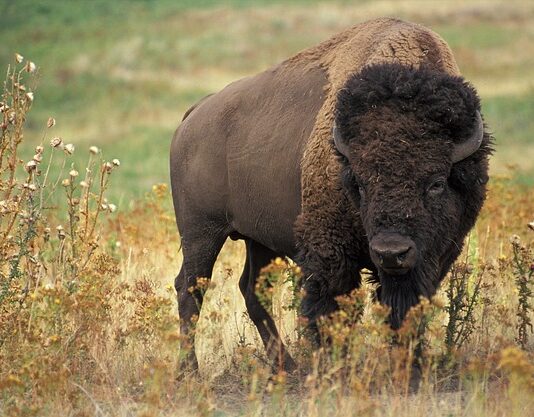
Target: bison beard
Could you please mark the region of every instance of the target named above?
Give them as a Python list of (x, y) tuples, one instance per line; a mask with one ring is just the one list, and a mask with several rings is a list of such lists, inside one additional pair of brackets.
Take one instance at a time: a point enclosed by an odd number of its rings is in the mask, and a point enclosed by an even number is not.
[(417, 265), (409, 275), (400, 279), (396, 277), (385, 276), (379, 273), (380, 281), (380, 301), (387, 306), (391, 308), (390, 320), (390, 324), (393, 329), (399, 329), (406, 315), (410, 309), (420, 301), (420, 297), (430, 298), (436, 291), (438, 282), (436, 270), (436, 265), (430, 263), (426, 268), (425, 265)]

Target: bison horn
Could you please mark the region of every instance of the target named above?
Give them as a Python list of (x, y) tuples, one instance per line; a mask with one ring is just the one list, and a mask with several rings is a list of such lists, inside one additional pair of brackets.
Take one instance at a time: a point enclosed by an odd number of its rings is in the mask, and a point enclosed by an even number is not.
[(451, 158), (452, 162), (456, 163), (468, 157), (478, 150), (481, 144), (483, 139), (484, 131), (483, 121), (480, 112), (476, 110), (476, 118), (474, 130), (473, 134), (469, 138), (463, 142), (459, 144), (454, 145)]
[(336, 125), (335, 121), (334, 120), (333, 131), (334, 143), (335, 147), (338, 151), (340, 153), (347, 158), (349, 157), (349, 148), (346, 143), (341, 137), (339, 130)]

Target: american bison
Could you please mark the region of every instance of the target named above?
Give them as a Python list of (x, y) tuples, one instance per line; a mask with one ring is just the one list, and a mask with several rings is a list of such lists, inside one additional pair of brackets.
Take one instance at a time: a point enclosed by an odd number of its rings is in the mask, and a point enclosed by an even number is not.
[(309, 320), (311, 335), (317, 335), (316, 319), (337, 309), (335, 298), (360, 286), (360, 269), (369, 268), (378, 287), (377, 299), (391, 308), (390, 324), (398, 329), (409, 309), (423, 297), (431, 297), (461, 250), (464, 238), (474, 223), (485, 197), (491, 139), (484, 128), (477, 91), (461, 77), (450, 48), (439, 36), (425, 27), (394, 19), (378, 19), (355, 26), (259, 74), (234, 82), (219, 92), (200, 101), (187, 112), (172, 141), (170, 163), (173, 199), (178, 227), (182, 237), (183, 264), (175, 283), (183, 332), (187, 332), (193, 315), (198, 314), (203, 297), (198, 290), (191, 291), (198, 277), (210, 277), (216, 257), (227, 237), (246, 241), (246, 264), (239, 283), (249, 314), (258, 329), (268, 354), (290, 369), (296, 366), (281, 342), (274, 322), (256, 298), (255, 285), (259, 270), (277, 256), (286, 256), (298, 262), (303, 272), (304, 297), (301, 314)]

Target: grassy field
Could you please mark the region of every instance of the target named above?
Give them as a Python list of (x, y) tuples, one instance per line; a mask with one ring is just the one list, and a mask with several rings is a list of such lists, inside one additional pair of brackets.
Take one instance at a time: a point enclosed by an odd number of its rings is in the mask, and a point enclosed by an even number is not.
[[(44, 137), (42, 172), (53, 154), (48, 183), (18, 165), (10, 198), (6, 198), (10, 168), (2, 162), (0, 197), (0, 214), (0, 415), (146, 416), (165, 415), (229, 416), (233, 415), (342, 416), (530, 416), (534, 407), (534, 359), (532, 290), (534, 234), (526, 225), (534, 220), (534, 3), (515, 1), (244, 1), (64, 1), (0, 1), (0, 68), (7, 70), (16, 51), (39, 66), (26, 85), (36, 89), (31, 111), (25, 108), (24, 95), (18, 111), (29, 118), (11, 138), (24, 140), (16, 146), (23, 161), (28, 161)], [(382, 310), (370, 301), (368, 285), (345, 303), (344, 312), (323, 325), (335, 340), (332, 350), (311, 354), (296, 332), (297, 320), (286, 278), (297, 271), (280, 259), (267, 273), (278, 279), (272, 297), (272, 310), (289, 348), (308, 375), (270, 374), (258, 336), (247, 315), (236, 283), (244, 262), (241, 242), (228, 242), (218, 260), (196, 331), (200, 374), (181, 372), (182, 358), (192, 346), (178, 334), (173, 282), (181, 261), (179, 237), (176, 232), (168, 187), (168, 151), (170, 140), (185, 110), (202, 96), (220, 89), (233, 80), (255, 73), (358, 22), (386, 14), (422, 23), (440, 33), (452, 47), (463, 74), (481, 93), (484, 115), (497, 140), (488, 200), (462, 256), (437, 297), (414, 312), (395, 347)], [(411, 390), (410, 363), (421, 322), (427, 327), (420, 390)], [(56, 135), (77, 148), (71, 157), (46, 145)], [(72, 188), (82, 177), (91, 186)], [(91, 156), (89, 146), (97, 146), (103, 153)], [(341, 346), (349, 346), (349, 357), (340, 354)], [(56, 125), (47, 129), (48, 117), (55, 117)], [(101, 171), (99, 158), (112, 164)], [(110, 162), (120, 158), (120, 167)]]

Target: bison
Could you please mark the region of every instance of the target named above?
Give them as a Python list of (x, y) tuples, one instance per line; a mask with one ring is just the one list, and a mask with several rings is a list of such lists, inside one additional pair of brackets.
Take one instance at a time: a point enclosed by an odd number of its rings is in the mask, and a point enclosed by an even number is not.
[(463, 240), (475, 221), (485, 198), (491, 138), (484, 125), (477, 93), (462, 77), (449, 47), (437, 34), (422, 26), (395, 19), (376, 19), (355, 26), (259, 74), (232, 83), (218, 93), (206, 97), (187, 111), (172, 140), (170, 159), (172, 192), (178, 228), (182, 238), (183, 265), (175, 281), (182, 331), (187, 334), (193, 316), (199, 314), (203, 295), (195, 288), (197, 277), (210, 277), (217, 256), (227, 237), (246, 241), (246, 262), (239, 283), (249, 315), (259, 332), (269, 356), (289, 370), (296, 366), (281, 341), (274, 322), (255, 296), (255, 283), (260, 270), (276, 257), (290, 257), (302, 268), (305, 294), (300, 313), (308, 319), (312, 339), (317, 337), (316, 320), (337, 310), (336, 298), (361, 285), (360, 271), (365, 268), (372, 272), (372, 280), (377, 283), (377, 298), (391, 309), (389, 321), (393, 329), (399, 328), (408, 310), (422, 297), (431, 297), (462, 249)]

